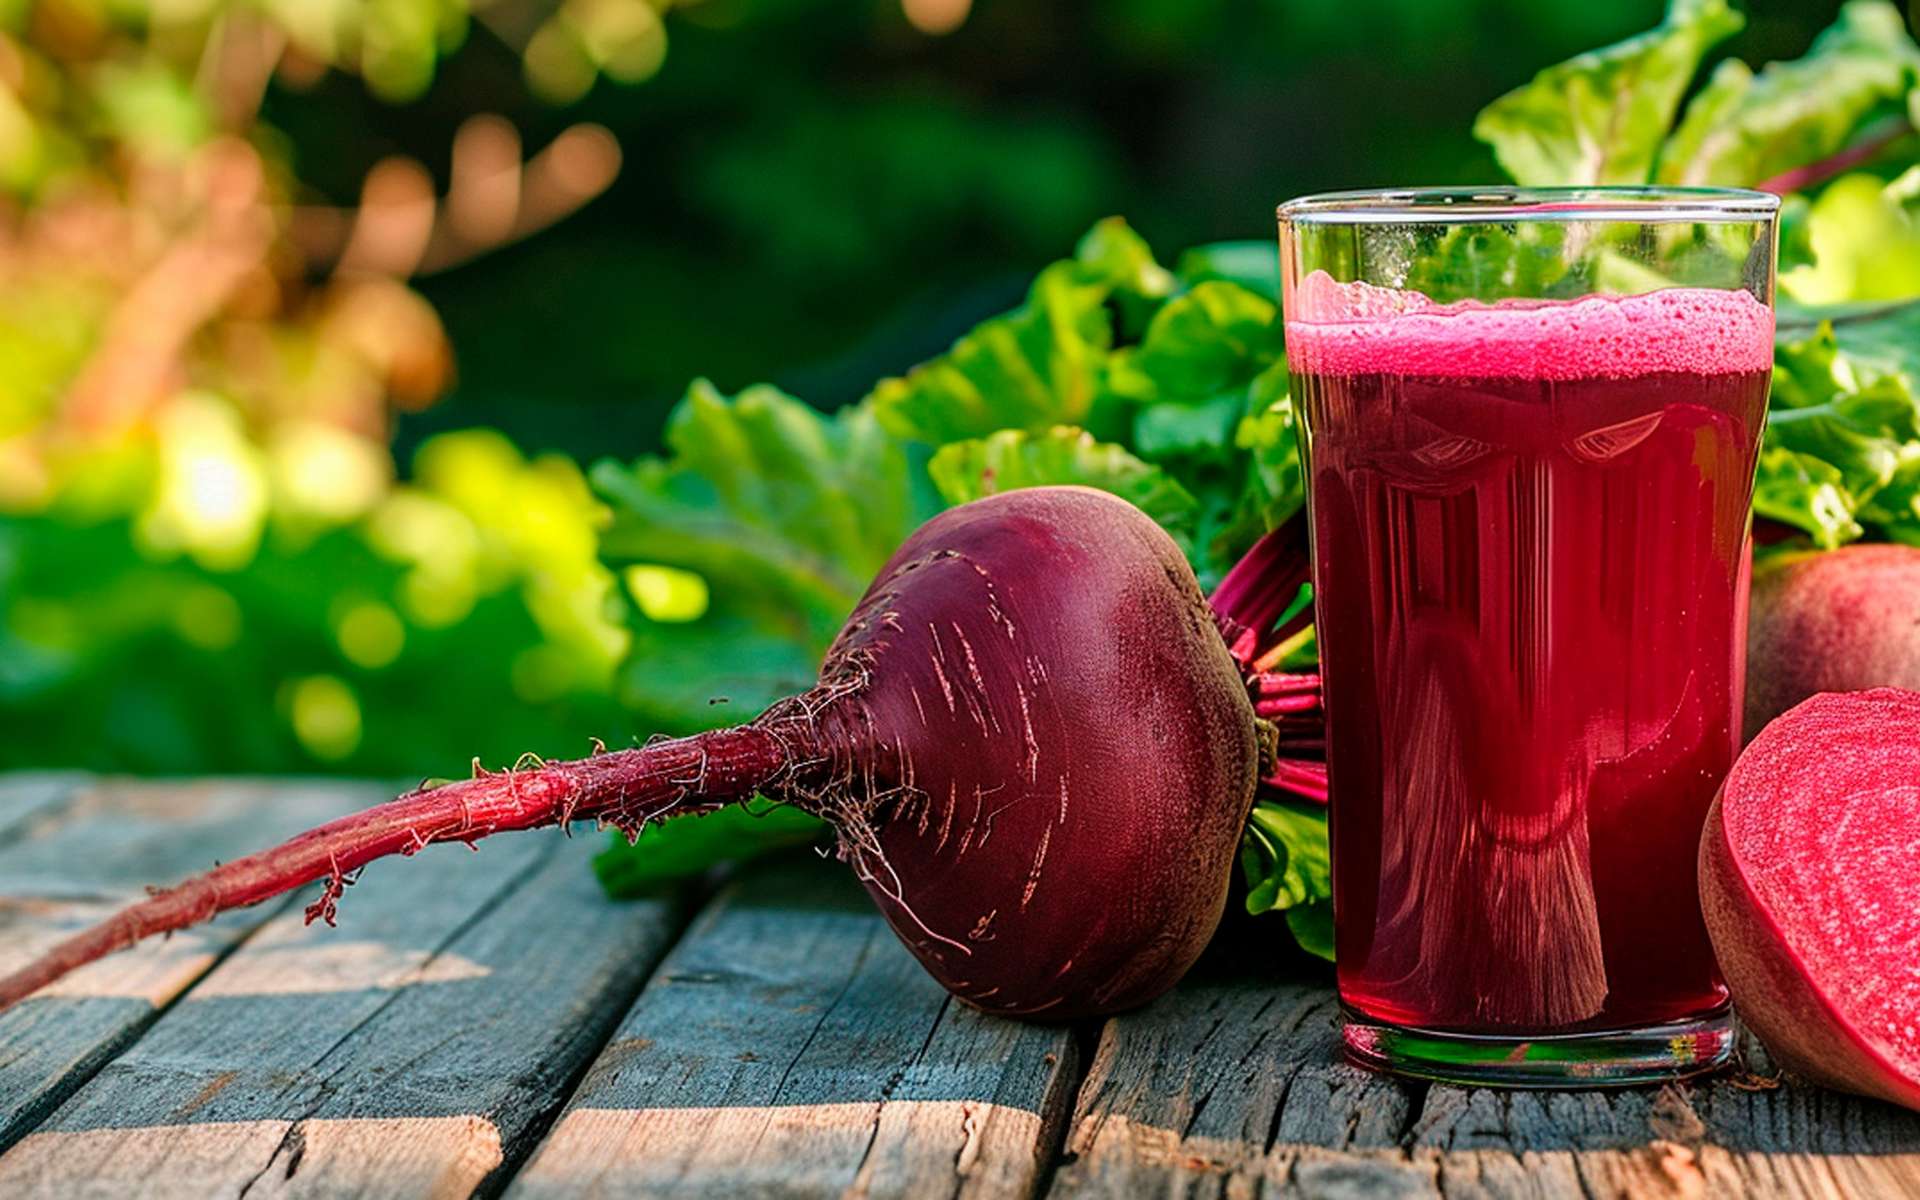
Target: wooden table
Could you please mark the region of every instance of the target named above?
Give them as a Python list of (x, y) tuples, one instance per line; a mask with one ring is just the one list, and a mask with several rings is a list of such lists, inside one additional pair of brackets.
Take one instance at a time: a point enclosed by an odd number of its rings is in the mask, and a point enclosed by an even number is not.
[[(1514, 1093), (1412, 1084), (1366, 1073), (1339, 1059), (1328, 974), (1276, 950), (1274, 926), (1243, 920), (1177, 992), (1136, 1014), (1079, 1027), (1025, 1025), (981, 1016), (953, 1003), (912, 962), (839, 867), (804, 856), (748, 869), (720, 888), (620, 904), (602, 898), (586, 864), (602, 839), (545, 833), (429, 850), (413, 861), (376, 864), (342, 902), (339, 929), (303, 927), (298, 900), (262, 906), (102, 962), (0, 1017), (0, 1197), (265, 1196), (1085, 1196), (1920, 1196), (1920, 1118), (1881, 1104), (1747, 1076), (1654, 1090)], [(137, 892), (381, 797), (380, 787), (332, 781), (157, 782), (0, 776), (0, 969)]]

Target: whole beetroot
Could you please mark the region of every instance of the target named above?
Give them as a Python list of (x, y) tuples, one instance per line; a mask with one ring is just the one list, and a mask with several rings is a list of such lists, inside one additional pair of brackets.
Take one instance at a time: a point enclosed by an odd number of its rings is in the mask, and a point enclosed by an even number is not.
[(1255, 713), (1240, 672), (1180, 551), (1149, 517), (1112, 495), (1080, 488), (1034, 488), (991, 497), (940, 514), (911, 536), (883, 569), (830, 649), (816, 685), (742, 726), (427, 788), (315, 829), (138, 902), (0, 982), (0, 1009), (111, 950), (322, 879), (328, 885), (307, 916), (331, 922), (343, 883), (373, 859), (500, 832), (591, 819), (636, 834), (647, 822), (769, 795), (821, 816), (835, 826), (840, 850), (896, 932), (934, 976), (964, 1002), (995, 1012), (1063, 1019), (1139, 1005), (1170, 987), (1200, 954), (1220, 918), (1259, 770)]
[(1754, 573), (1749, 621), (1745, 737), (1751, 741), (1767, 723), (1796, 704), (1819, 692), (1856, 690), (1881, 686), (1920, 689), (1920, 548), (1893, 544), (1855, 544), (1838, 550), (1788, 553), (1759, 564)]
[(1707, 817), (1699, 857), (1701, 909), (1739, 1014), (1782, 1064), (1817, 1082), (1920, 1109), (1920, 692), (1877, 689), (1810, 698), (1769, 725), (1741, 754)]

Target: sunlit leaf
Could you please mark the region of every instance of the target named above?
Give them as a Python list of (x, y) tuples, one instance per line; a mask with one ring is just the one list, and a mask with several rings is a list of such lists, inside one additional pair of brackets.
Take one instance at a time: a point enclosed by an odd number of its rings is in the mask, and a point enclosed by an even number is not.
[(1096, 409), (1103, 398), (1116, 332), (1107, 304), (1117, 300), (1139, 316), (1172, 291), (1172, 276), (1155, 262), (1144, 243), (1124, 223), (1110, 219), (1099, 224), (1081, 243), (1076, 258), (1055, 263), (1040, 271), (1022, 307), (982, 323), (957, 341), (949, 351), (900, 377), (881, 381), (866, 401), (884, 428), (899, 436), (937, 444), (983, 436), (1001, 429), (1044, 430), (1056, 425), (1092, 426), (1104, 434)]
[(1058, 426), (1041, 434), (1005, 429), (986, 438), (950, 444), (939, 451), (929, 465), (929, 473), (946, 501), (955, 504), (1025, 487), (1066, 484), (1098, 488), (1127, 499), (1176, 535), (1188, 534), (1197, 505), (1193, 496), (1162, 469), (1140, 460), (1120, 446), (1096, 441), (1088, 432)]
[(1843, 149), (1867, 117), (1879, 111), (1902, 111), (1920, 68), (1920, 52), (1909, 35), (1903, 15), (1888, 0), (1850, 0), (1836, 24), (1820, 35), (1803, 58), (1769, 64), (1756, 74), (1737, 62), (1723, 63), (1689, 108), (1662, 152), (1658, 174), (1661, 181), (1689, 185), (1754, 185)]
[(1646, 182), (1681, 99), (1706, 52), (1742, 27), (1744, 20), (1725, 0), (1673, 0), (1664, 22), (1654, 30), (1544, 69), (1531, 81), (1495, 101), (1480, 113), (1472, 132), (1491, 146), (1501, 165), (1516, 182), (1527, 185), (1633, 184)]
[(1920, 532), (1920, 515), (1913, 507), (1914, 482), (1920, 479), (1920, 398), (1915, 398), (1914, 375), (1896, 366), (1889, 370), (1843, 349), (1832, 325), (1822, 325), (1811, 337), (1781, 343), (1777, 351), (1766, 451), (1762, 458), (1754, 503), (1757, 512), (1804, 528), (1820, 545), (1834, 546), (1863, 535), (1863, 520), (1908, 537)]
[(1234, 283), (1208, 279), (1171, 299), (1154, 314), (1138, 347), (1127, 352), (1115, 388), (1135, 400), (1178, 400), (1194, 403), (1208, 401), (1224, 390), (1242, 386), (1280, 357), (1282, 332), (1275, 303)]
[(1902, 299), (1920, 295), (1920, 223), (1903, 203), (1901, 193), (1884, 186), (1877, 177), (1852, 173), (1829, 184), (1812, 203), (1806, 218), (1806, 238), (1813, 262), (1781, 272), (1779, 286), (1803, 304)]
[(1273, 240), (1212, 243), (1192, 248), (1182, 254), (1177, 261), (1175, 274), (1181, 282), (1189, 286), (1210, 280), (1229, 282), (1276, 303), (1280, 300), (1279, 264), (1277, 243)]
[(758, 610), (770, 624), (795, 630), (822, 650), (869, 580), (897, 544), (929, 512), (928, 499), (911, 481), (908, 450), (882, 432), (869, 410), (857, 408), (829, 417), (768, 387), (750, 388), (731, 401), (703, 381), (694, 386), (669, 423), (667, 439), (673, 458), (643, 460), (630, 466), (604, 461), (592, 471), (593, 483), (613, 509), (613, 522), (602, 538), (602, 553), (611, 561), (661, 564), (695, 572), (707, 580), (717, 611)]

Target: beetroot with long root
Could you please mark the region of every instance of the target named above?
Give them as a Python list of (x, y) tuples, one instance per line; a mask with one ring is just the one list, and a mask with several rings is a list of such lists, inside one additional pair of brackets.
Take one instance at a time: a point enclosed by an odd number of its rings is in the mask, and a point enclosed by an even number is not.
[[(157, 893), (64, 942), (0, 983), (0, 1009), (110, 951), (321, 880), (327, 885), (307, 916), (331, 922), (342, 886), (373, 859), (509, 831), (590, 819), (634, 834), (649, 821), (720, 808), (762, 794), (822, 816), (836, 829), (839, 850), (902, 940), (940, 982), (962, 1000), (990, 1012), (1058, 1019), (1128, 1009), (1168, 989), (1197, 958), (1219, 921), (1260, 768), (1260, 730), (1247, 684), (1178, 548), (1145, 514), (1111, 495), (1079, 488), (1036, 488), (998, 495), (941, 513), (912, 535), (883, 569), (830, 649), (816, 685), (739, 727), (420, 789)], [(1302, 771), (1310, 793), (1316, 772), (1309, 763), (1273, 780), (1284, 787)], [(1254, 604), (1254, 622), (1270, 633), (1275, 612)]]
[(1816, 695), (1769, 724), (1741, 755), (1708, 814), (1699, 857), (1701, 900), (1708, 929), (1738, 1012), (1780, 1063), (1815, 1081), (1920, 1109), (1920, 692), (1886, 689)]

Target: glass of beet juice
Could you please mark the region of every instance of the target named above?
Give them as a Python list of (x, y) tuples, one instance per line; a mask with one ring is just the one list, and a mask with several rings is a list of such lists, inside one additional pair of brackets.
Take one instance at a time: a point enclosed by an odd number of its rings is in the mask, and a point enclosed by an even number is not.
[(1752, 490), (1771, 377), (1776, 197), (1725, 189), (1591, 188), (1381, 191), (1304, 197), (1279, 209), (1287, 346), (1307, 472), (1318, 641), (1325, 681), (1338, 979), (1349, 1053), (1363, 1063), (1418, 1076), (1504, 1085), (1630, 1084), (1714, 1067), (1732, 1048), (1727, 997), (1700, 914), (1694, 865), (1705, 813), (1739, 746)]

